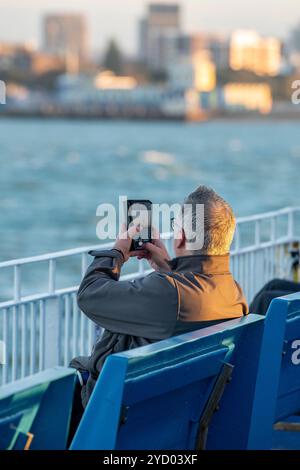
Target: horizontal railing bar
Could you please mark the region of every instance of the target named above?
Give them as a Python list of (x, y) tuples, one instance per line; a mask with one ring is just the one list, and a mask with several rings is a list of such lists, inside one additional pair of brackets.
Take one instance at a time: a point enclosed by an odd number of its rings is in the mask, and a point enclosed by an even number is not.
[(268, 248), (279, 246), (285, 244), (289, 244), (295, 242), (300, 242), (300, 238), (295, 237), (289, 238), (291, 237), (283, 237), (274, 241), (261, 242), (259, 245), (253, 244), (243, 248), (239, 248), (238, 250), (232, 250), (230, 254), (232, 255), (230, 256), (235, 256), (244, 254), (252, 252), (256, 252)]
[(58, 290), (54, 293), (45, 293), (35, 294), (30, 296), (26, 296), (16, 302), (13, 300), (6, 301), (0, 303), (0, 310), (6, 308), (8, 308), (14, 306), (18, 306), (26, 304), (35, 302), (40, 300), (44, 300), (53, 299), (61, 295), (75, 292), (79, 288), (77, 287), (72, 287)]
[(279, 217), (283, 215), (286, 215), (290, 213), (300, 212), (300, 206), (295, 206), (297, 207), (288, 207), (275, 211), (271, 211), (263, 213), (250, 216), (241, 217), (237, 218), (237, 224), (239, 224), (258, 221), (263, 219), (267, 219), (275, 217)]
[[(17, 301), (13, 300), (6, 301), (0, 303), (0, 309), (2, 309), (24, 304), (32, 302), (39, 300), (44, 300), (58, 297), (67, 294), (76, 292), (78, 290), (78, 286), (72, 286), (67, 288), (59, 289), (51, 293), (42, 293), (24, 297)], [(300, 239), (294, 238), (283, 237), (275, 241), (270, 241), (264, 242), (259, 245), (254, 244), (250, 246), (244, 248), (240, 248), (231, 252), (231, 256), (236, 256), (254, 252), (262, 251), (268, 248), (282, 245), (300, 241)], [(154, 270), (150, 269), (143, 272), (142, 273), (138, 271), (121, 276), (120, 280), (133, 280), (149, 274)]]
[[(36, 262), (40, 262), (52, 260), (87, 253), (91, 250), (99, 250), (108, 249), (113, 247), (113, 241), (108, 243), (82, 247), (55, 252), (29, 257), (0, 262), (0, 268), (13, 267), (16, 265), (20, 265), (31, 264)], [(242, 217), (237, 219), (237, 224), (240, 225), (244, 223), (253, 222), (258, 221), (291, 213), (300, 212), (300, 207), (287, 207), (277, 211), (273, 211), (251, 216)], [(161, 235), (161, 239), (172, 237), (172, 233), (168, 232)]]
[[(64, 295), (71, 294), (77, 292), (79, 286), (73, 286), (68, 288), (58, 289), (54, 292), (50, 293), (42, 293), (24, 297), (18, 301), (11, 300), (0, 303), (0, 310), (11, 307), (16, 306), (22, 305), (41, 300), (47, 300), (59, 297)], [(145, 270), (142, 274), (138, 272), (130, 273), (131, 274), (126, 274), (120, 277), (120, 280), (125, 281), (130, 281), (149, 274), (153, 272), (153, 268), (148, 270)]]
[(0, 268), (12, 267), (16, 265), (20, 265), (29, 264), (37, 262), (49, 261), (49, 260), (62, 258), (87, 253), (91, 250), (108, 249), (113, 246), (113, 242), (110, 243), (94, 245), (94, 246), (81, 247), (62, 251), (49, 253), (41, 255), (38, 255), (30, 257), (0, 262)]

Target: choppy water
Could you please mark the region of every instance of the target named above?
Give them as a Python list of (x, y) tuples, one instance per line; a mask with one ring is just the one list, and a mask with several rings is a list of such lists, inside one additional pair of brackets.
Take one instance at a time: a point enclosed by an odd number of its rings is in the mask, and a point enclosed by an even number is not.
[(199, 184), (209, 184), (230, 201), (238, 215), (246, 215), (290, 205), (299, 204), (300, 188), (300, 122), (248, 121), (219, 121), (207, 123), (127, 122), (105, 122), (46, 120), (18, 120), (0, 119), (0, 260), (20, 257), (84, 245), (97, 243), (96, 232), (96, 206), (102, 202), (116, 202), (119, 195), (127, 195), (133, 198), (146, 198), (158, 202), (178, 202)]
[(211, 185), (231, 202), (238, 215), (245, 215), (299, 203), (300, 187), (300, 122), (230, 121), (194, 124), (182, 123), (160, 123), (14, 120), (0, 121), (0, 227), (1, 231), (0, 260), (30, 255), (97, 242), (95, 231), (96, 222), (95, 213), (97, 205), (101, 202), (116, 202), (119, 194), (126, 194), (130, 197), (145, 197), (157, 202), (177, 202), (198, 185), (202, 183)]

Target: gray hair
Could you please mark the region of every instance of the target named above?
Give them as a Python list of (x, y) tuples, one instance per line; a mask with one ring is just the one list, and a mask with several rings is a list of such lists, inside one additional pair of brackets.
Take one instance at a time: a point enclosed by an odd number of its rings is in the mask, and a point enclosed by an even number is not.
[[(187, 239), (187, 248), (200, 253), (210, 255), (223, 255), (228, 253), (234, 236), (236, 222), (234, 214), (230, 205), (211, 188), (201, 185), (185, 199), (183, 210), (183, 226)], [(192, 231), (196, 228), (197, 233), (196, 237), (201, 241), (201, 247), (193, 242), (192, 244), (188, 225)], [(196, 208), (202, 206), (203, 210), (199, 212)], [(190, 207), (191, 209), (186, 212), (185, 207)], [(186, 222), (189, 218), (189, 223)]]

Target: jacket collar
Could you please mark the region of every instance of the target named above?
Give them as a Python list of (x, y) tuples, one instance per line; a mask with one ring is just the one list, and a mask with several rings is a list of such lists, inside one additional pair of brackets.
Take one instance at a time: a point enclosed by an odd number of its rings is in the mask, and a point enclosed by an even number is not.
[(224, 255), (211, 255), (192, 255), (179, 257), (175, 258), (168, 262), (169, 266), (173, 271), (184, 272), (195, 272), (203, 274), (222, 274), (230, 272), (230, 254)]

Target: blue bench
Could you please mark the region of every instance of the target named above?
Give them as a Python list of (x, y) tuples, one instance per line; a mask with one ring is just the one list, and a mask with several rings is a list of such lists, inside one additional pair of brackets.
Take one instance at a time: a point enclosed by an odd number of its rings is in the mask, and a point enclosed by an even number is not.
[(0, 449), (15, 450), (32, 449), (55, 450), (62, 450), (66, 448), (70, 422), (72, 404), (76, 375), (74, 369), (61, 368), (57, 367), (36, 374), (32, 376), (1, 387), (0, 392)]
[[(244, 318), (223, 323), (144, 347), (110, 356), (106, 361), (89, 403), (71, 445), (71, 449), (135, 449), (266, 449), (284, 447), (300, 448), (299, 433), (291, 433), (291, 429), (300, 430), (300, 366), (300, 294), (274, 299), (266, 316), (250, 315)], [(19, 449), (26, 447), (33, 449), (62, 449), (66, 447), (74, 386), (76, 379), (75, 371), (65, 368), (55, 368), (1, 388), (0, 395), (0, 448)]]
[[(291, 415), (300, 412), (300, 371), (296, 368), (300, 360), (299, 344), (300, 336), (300, 294), (295, 294), (273, 300), (266, 317), (251, 315), (245, 318), (224, 323), (129, 352), (114, 355), (107, 360), (70, 449), (192, 449), (197, 448), (218, 449), (269, 449), (276, 446), (272, 424), (284, 419), (290, 429)], [(234, 367), (231, 382), (226, 385), (221, 383), (221, 393), (218, 394), (219, 380), (225, 363), (229, 363)], [(211, 414), (217, 404), (216, 400), (220, 401), (219, 412)], [(293, 417), (293, 425), (300, 424), (300, 419)], [(220, 368), (215, 365), (220, 361), (224, 364)]]
[[(278, 309), (284, 310), (287, 317), (286, 328), (284, 340), (279, 384), (274, 421), (275, 421), (275, 430), (272, 437), (272, 448), (300, 449), (300, 295), (297, 293), (276, 300), (276, 305)], [(276, 306), (272, 304), (272, 309)]]
[[(204, 448), (213, 449), (232, 448), (236, 449), (265, 448), (268, 439), (270, 425), (273, 421), (286, 319), (286, 310), (277, 308), (277, 302), (266, 317), (254, 315), (231, 321), (134, 350), (108, 357), (72, 443), (71, 449), (187, 449)], [(230, 384), (222, 383), (225, 363), (234, 367)], [(220, 412), (213, 413), (221, 397)]]
[[(245, 353), (239, 351), (237, 361), (232, 360), (236, 365), (231, 386), (226, 389), (222, 399), (220, 412), (215, 415), (211, 425), (208, 439), (207, 448), (216, 449), (269, 449), (273, 448), (300, 449), (300, 304), (300, 292), (273, 300), (268, 310), (265, 320), (264, 332), (260, 349), (259, 365), (256, 378), (249, 380), (248, 372), (243, 355), (247, 356), (247, 350), (243, 348)], [(249, 406), (249, 391), (255, 386), (255, 394)], [(248, 437), (246, 430), (250, 425)]]

